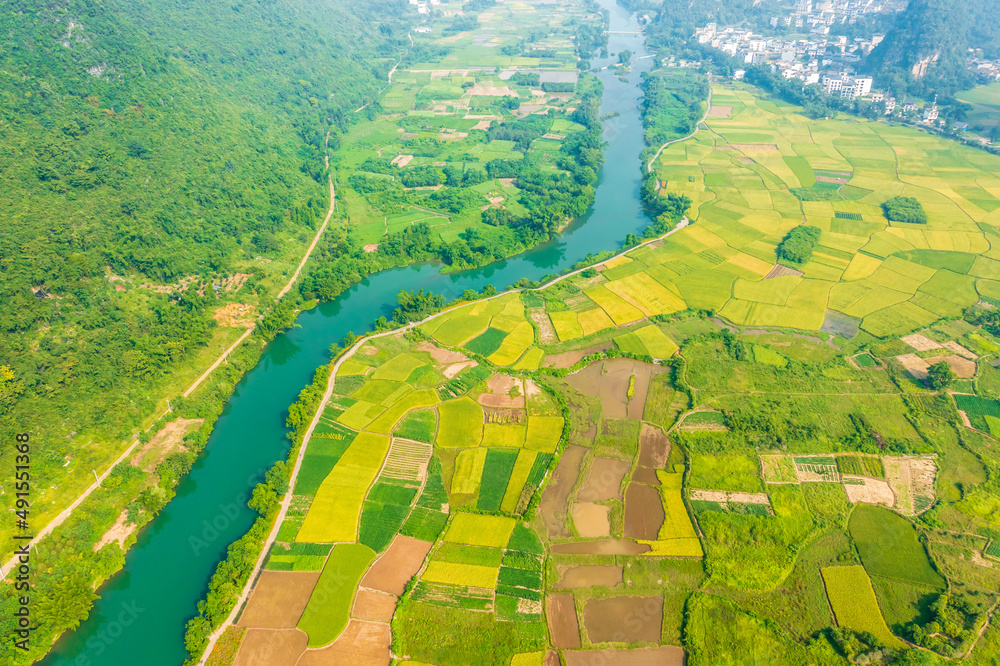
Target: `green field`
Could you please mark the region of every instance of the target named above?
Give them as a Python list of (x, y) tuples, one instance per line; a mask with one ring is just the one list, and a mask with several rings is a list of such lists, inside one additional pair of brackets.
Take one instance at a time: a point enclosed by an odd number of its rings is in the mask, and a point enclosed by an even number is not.
[(374, 552), (368, 547), (357, 544), (341, 544), (334, 547), (297, 626), (309, 635), (308, 647), (323, 647), (336, 639), (347, 625), (356, 588), (362, 576), (375, 557)]
[(932, 566), (924, 546), (918, 539), (918, 534), (910, 522), (890, 511), (869, 505), (859, 505), (852, 513), (849, 524), (850, 533), (869, 575), (897, 579), (943, 589), (947, 583)]
[(901, 648), (905, 645), (891, 634), (881, 612), (871, 582), (863, 566), (823, 567), (822, 574), (830, 604), (838, 625), (860, 632), (869, 632), (889, 647)]

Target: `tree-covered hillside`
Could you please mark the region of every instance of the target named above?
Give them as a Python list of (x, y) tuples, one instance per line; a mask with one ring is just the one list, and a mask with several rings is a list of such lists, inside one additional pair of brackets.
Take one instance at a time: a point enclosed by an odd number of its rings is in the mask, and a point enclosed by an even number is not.
[[(32, 0), (0, 15), (0, 421), (1, 436), (26, 429), (52, 443), (33, 460), (33, 473), (43, 487), (62, 480), (81, 456), (101, 465), (109, 452), (150, 413), (171, 373), (214, 335), (213, 311), (228, 299), (266, 307), (283, 275), (299, 259), (328, 205), (323, 144), (334, 148), (359, 107), (374, 99), (408, 42), (407, 33), (415, 12), (405, 2), (324, 0), (197, 1), (169, 0)], [(216, 297), (214, 286), (238, 272), (251, 276), (240, 291)]]
[(926, 97), (935, 94), (950, 95), (976, 84), (975, 76), (965, 68), (969, 49), (982, 49), (986, 57), (1000, 57), (1000, 32), (997, 28), (997, 18), (1000, 14), (1000, 0), (912, 0), (907, 9), (899, 14), (895, 24), (884, 40), (867, 58), (866, 65), (886, 87), (898, 93), (908, 93)]

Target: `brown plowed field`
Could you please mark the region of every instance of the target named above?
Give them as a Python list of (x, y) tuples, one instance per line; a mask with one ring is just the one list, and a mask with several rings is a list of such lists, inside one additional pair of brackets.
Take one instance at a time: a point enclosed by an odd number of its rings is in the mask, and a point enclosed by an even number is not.
[(308, 639), (306, 633), (298, 629), (249, 629), (241, 645), (233, 666), (295, 666), (301, 654), (306, 650)]
[(376, 560), (362, 579), (361, 586), (384, 592), (398, 596), (402, 595), (406, 584), (416, 573), (433, 544), (397, 534), (387, 550)]
[(571, 491), (577, 480), (580, 468), (586, 449), (579, 446), (568, 446), (562, 455), (550, 481), (546, 487), (540, 503), (541, 512), (550, 538), (572, 536), (565, 523), (568, 507), (568, 499)]
[(670, 451), (670, 443), (668, 438), (663, 434), (661, 430), (647, 424), (643, 424), (640, 435), (640, 449), (638, 465), (660, 470), (665, 467)]
[(586, 480), (577, 495), (577, 500), (587, 502), (602, 501), (621, 497), (621, 486), (622, 480), (630, 467), (630, 463), (610, 458), (594, 458)]
[(619, 597), (603, 599), (590, 599), (584, 609), (584, 622), (589, 638), (593, 643), (606, 642), (616, 642), (633, 643), (643, 641), (658, 643), (661, 635), (663, 597)]
[(607, 342), (592, 346), (582, 350), (570, 351), (559, 354), (546, 356), (543, 365), (546, 367), (559, 368), (568, 368), (574, 365), (584, 357), (595, 352), (609, 349), (612, 344), (611, 340)]
[(387, 622), (392, 620), (398, 598), (392, 595), (367, 589), (359, 589), (356, 596), (352, 613), (353, 617), (363, 620)]
[(559, 648), (578, 648), (581, 644), (573, 594), (548, 595), (546, 601), (547, 617), (552, 645)]
[(258, 580), (237, 625), (241, 627), (272, 629), (290, 629), (295, 627), (309, 599), (321, 572), (264, 571)]
[(390, 646), (392, 641), (389, 624), (351, 620), (343, 632), (329, 647), (315, 650), (307, 650), (299, 660), (297, 666), (387, 666), (391, 663)]
[(653, 487), (640, 483), (632, 482), (626, 490), (624, 524), (624, 537), (645, 540), (656, 540), (665, 517), (659, 491)]
[(685, 655), (682, 648), (671, 646), (662, 646), (655, 648), (646, 648), (630, 650), (592, 650), (564, 651), (563, 655), (567, 666), (685, 666)]
[(564, 589), (587, 588), (596, 586), (609, 587), (620, 585), (623, 581), (622, 565), (579, 565), (569, 567), (560, 572), (560, 577), (555, 586), (556, 589)]

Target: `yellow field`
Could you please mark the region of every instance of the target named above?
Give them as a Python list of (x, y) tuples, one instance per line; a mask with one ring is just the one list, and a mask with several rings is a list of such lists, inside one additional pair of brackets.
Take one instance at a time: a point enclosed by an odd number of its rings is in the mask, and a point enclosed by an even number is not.
[(549, 453), (554, 453), (561, 437), (564, 424), (563, 417), (547, 416), (533, 416), (528, 417), (528, 424), (525, 445), (527, 449)]
[(370, 486), (379, 472), (389, 448), (390, 437), (369, 433), (360, 433), (353, 441), (321, 485), (296, 537), (296, 541), (312, 543), (353, 542), (357, 540), (357, 528), (363, 502)]
[(458, 564), (449, 562), (431, 561), (422, 576), (423, 581), (482, 588), (495, 588), (500, 567), (492, 567), (468, 564)]

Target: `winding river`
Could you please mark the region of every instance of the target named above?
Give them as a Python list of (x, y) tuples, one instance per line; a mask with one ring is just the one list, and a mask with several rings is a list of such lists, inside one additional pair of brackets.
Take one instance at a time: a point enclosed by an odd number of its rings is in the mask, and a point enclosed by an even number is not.
[[(601, 114), (614, 114), (604, 122), (603, 135), (608, 144), (591, 211), (568, 227), (561, 237), (514, 258), (464, 273), (441, 274), (441, 265), (427, 264), (377, 273), (335, 299), (299, 316), (296, 326), (270, 343), (257, 366), (240, 382), (217, 423), (204, 452), (167, 507), (142, 533), (127, 555), (125, 569), (105, 584), (90, 616), (76, 631), (65, 635), (41, 663), (47, 666), (123, 666), (135, 664), (176, 666), (186, 659), (183, 637), (185, 623), (193, 616), (211, 575), (230, 544), (248, 530), (256, 515), (245, 506), (247, 495), (275, 461), (286, 458), (289, 448), (284, 422), (286, 410), (319, 366), (329, 362), (328, 347), (351, 331), (365, 333), (376, 318), (391, 315), (398, 291), (425, 288), (453, 299), (467, 289), (480, 290), (489, 283), (501, 289), (523, 278), (536, 279), (563, 271), (589, 254), (619, 247), (627, 234), (640, 232), (649, 223), (640, 206), (640, 153), (644, 147), (642, 125), (638, 109), (640, 72), (650, 70), (651, 58), (636, 59), (626, 84), (604, 69), (599, 74), (605, 86)], [(628, 48), (637, 58), (650, 55), (636, 33), (637, 27), (634, 16), (611, 0), (600, 0), (610, 14), (609, 59), (593, 61), (598, 67), (617, 62), (617, 52)]]

